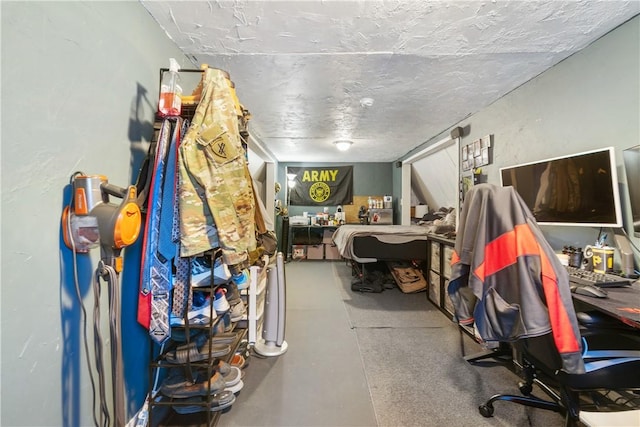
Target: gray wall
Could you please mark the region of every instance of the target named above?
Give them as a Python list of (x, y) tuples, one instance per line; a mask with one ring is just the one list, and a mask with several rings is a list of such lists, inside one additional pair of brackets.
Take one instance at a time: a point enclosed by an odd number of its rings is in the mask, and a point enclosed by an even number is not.
[[(69, 198), (69, 178), (74, 171), (106, 175), (111, 183), (122, 186), (133, 182), (152, 133), (152, 123), (157, 101), (159, 68), (168, 66), (168, 57), (175, 57), (184, 66), (189, 65), (185, 58), (138, 2), (2, 2), (2, 230), (1, 291), (2, 347), (1, 360), (2, 412), (1, 425), (22, 426), (92, 425), (90, 385), (84, 359), (80, 309), (75, 293), (71, 253), (62, 246), (60, 234), (60, 215)], [(125, 269), (122, 276), (123, 348), (125, 356), (129, 416), (139, 408), (146, 392), (149, 351), (145, 331), (134, 321), (137, 303), (139, 247), (125, 251)], [(99, 255), (95, 250), (90, 256), (82, 255), (78, 258), (80, 290), (88, 310), (92, 311), (91, 275)], [(108, 332), (103, 328), (103, 336), (108, 342)]]
[[(185, 66), (185, 59), (138, 2), (2, 2), (2, 217), (1, 304), (2, 338), (1, 361), (2, 425), (92, 425), (90, 387), (84, 360), (80, 309), (74, 292), (71, 257), (60, 239), (60, 214), (69, 197), (68, 179), (75, 170), (106, 175), (118, 186), (133, 182), (151, 134), (151, 122), (157, 98), (158, 72), (174, 56)], [(489, 182), (498, 183), (498, 167), (610, 145), (618, 149), (619, 176), (628, 226), (630, 218), (620, 151), (639, 142), (639, 22), (637, 18), (458, 125), (470, 128), (462, 144), (490, 133), (495, 135), (494, 164), (484, 169)], [(134, 322), (137, 303), (139, 246), (126, 251), (125, 271), (122, 276), (123, 330), (129, 416), (139, 407), (146, 391), (148, 351), (145, 331)], [(399, 169), (390, 164), (354, 164), (354, 195), (399, 193)], [(591, 243), (598, 230), (564, 229), (547, 232), (553, 245)], [(79, 256), (80, 291), (87, 305), (93, 297), (88, 285), (98, 257)], [(284, 164), (279, 166), (278, 181), (284, 184)], [(440, 140), (445, 134), (434, 136), (427, 144)]]
[[(505, 96), (488, 107), (455, 125), (466, 129), (461, 146), (489, 134), (494, 134), (493, 164), (481, 168), (487, 182), (500, 185), (499, 171), (500, 167), (611, 146), (615, 147), (626, 231), (631, 232), (631, 219), (622, 154), (622, 150), (638, 144), (640, 137), (640, 17), (636, 17), (579, 52)], [(551, 244), (558, 250), (565, 244), (580, 246), (593, 243), (599, 230), (592, 228), (546, 226), (543, 230)], [(448, 134), (449, 130), (433, 138), (415, 151), (434, 143)], [(640, 239), (632, 238), (636, 246), (640, 246)], [(399, 180), (399, 173), (394, 173), (394, 181)], [(639, 260), (636, 253), (636, 267)]]

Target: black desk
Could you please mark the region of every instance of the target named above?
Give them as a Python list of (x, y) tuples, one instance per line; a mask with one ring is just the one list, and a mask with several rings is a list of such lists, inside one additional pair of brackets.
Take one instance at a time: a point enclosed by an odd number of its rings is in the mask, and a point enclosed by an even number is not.
[(632, 326), (636, 328), (640, 328), (640, 284), (637, 280), (630, 287), (618, 288), (607, 288), (608, 298), (598, 298), (577, 294), (572, 294), (573, 299), (582, 303), (594, 309), (616, 318), (628, 325)]
[[(326, 243), (323, 241), (324, 235), (324, 230), (331, 230), (333, 233), (340, 225), (295, 225), (289, 225), (288, 244), (286, 260), (291, 259), (293, 254), (292, 247), (295, 245), (318, 245)], [(294, 242), (296, 240), (296, 236), (300, 237), (301, 233), (302, 235), (301, 240)]]

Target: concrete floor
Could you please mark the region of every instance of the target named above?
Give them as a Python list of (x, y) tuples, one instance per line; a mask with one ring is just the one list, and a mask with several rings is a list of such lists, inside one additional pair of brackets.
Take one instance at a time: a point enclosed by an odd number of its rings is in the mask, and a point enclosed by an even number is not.
[(498, 404), (493, 418), (483, 418), (478, 412), (478, 405), (495, 393), (506, 392), (517, 393), (517, 376), (501, 365), (472, 366), (462, 359), (461, 344), (466, 355), (479, 351), (479, 346), (466, 335), (461, 336), (456, 325), (426, 300), (426, 293), (404, 294), (396, 288), (377, 294), (350, 291), (351, 269), (344, 262), (312, 261), (294, 261), (286, 264), (287, 290), (287, 313), (286, 336), (288, 351), (279, 357), (265, 358), (251, 357), (244, 381), (245, 385), (230, 411), (221, 415), (217, 426), (378, 426), (383, 427), (413, 426), (500, 427), (529, 426), (551, 427), (564, 425), (564, 419), (558, 414), (512, 404)]
[(302, 262), (291, 262), (286, 264), (287, 290), (287, 313), (286, 340), (289, 345), (287, 352), (279, 357), (261, 359), (256, 357), (250, 357), (250, 365), (246, 368), (245, 385), (231, 411), (222, 415), (218, 426), (373, 426), (377, 423), (355, 331), (351, 328), (333, 272), (333, 262)]

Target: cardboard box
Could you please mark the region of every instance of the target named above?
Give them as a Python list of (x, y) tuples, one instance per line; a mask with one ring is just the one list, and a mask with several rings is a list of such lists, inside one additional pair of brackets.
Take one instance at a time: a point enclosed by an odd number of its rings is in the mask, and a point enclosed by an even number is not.
[(423, 291), (427, 288), (427, 282), (421, 270), (407, 263), (400, 262), (394, 263), (390, 261), (387, 265), (398, 286), (403, 293), (411, 293)]
[(332, 244), (325, 244), (325, 259), (330, 260), (339, 260), (342, 258), (337, 247), (338, 246), (336, 246)]
[(324, 258), (324, 247), (323, 243), (318, 245), (307, 245), (306, 249), (307, 253), (307, 259), (310, 260), (323, 260)]
[(306, 250), (306, 245), (292, 245), (292, 259), (297, 260), (299, 260), (306, 259), (307, 255)]

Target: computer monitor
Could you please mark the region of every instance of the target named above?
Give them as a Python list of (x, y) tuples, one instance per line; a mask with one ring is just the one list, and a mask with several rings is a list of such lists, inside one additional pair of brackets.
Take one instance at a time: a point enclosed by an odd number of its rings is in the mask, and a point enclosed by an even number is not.
[(623, 159), (624, 163), (631, 210), (633, 227), (632, 232), (635, 237), (640, 237), (640, 145), (639, 145), (623, 150)]
[(513, 186), (528, 206), (538, 223), (552, 225), (602, 227), (618, 228), (622, 226), (622, 219), (614, 147), (601, 149), (500, 168), (502, 186)]

